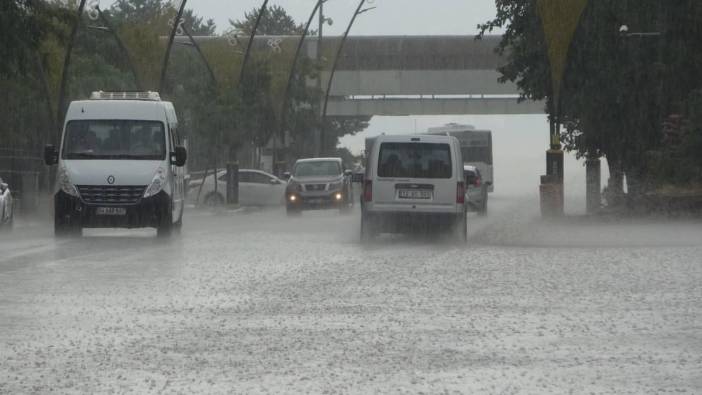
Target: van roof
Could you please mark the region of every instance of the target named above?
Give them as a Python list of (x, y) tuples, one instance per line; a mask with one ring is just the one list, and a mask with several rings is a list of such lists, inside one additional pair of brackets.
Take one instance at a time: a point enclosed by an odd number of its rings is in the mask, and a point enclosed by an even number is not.
[(377, 137), (377, 143), (388, 142), (417, 142), (440, 143), (448, 143), (455, 139), (455, 137), (444, 135), (418, 134), (409, 134), (405, 135), (382, 135)]
[(173, 105), (168, 102), (158, 101), (131, 100), (83, 100), (71, 102), (66, 115), (66, 121), (77, 120), (116, 119), (143, 120), (148, 120), (163, 121), (172, 124), (177, 123), (177, 119), (170, 119), (175, 117), (175, 111), (171, 115), (168, 107)]
[(326, 161), (334, 161), (341, 162), (342, 160), (341, 158), (337, 157), (327, 157), (325, 158), (309, 158), (299, 159), (298, 158), (297, 163), (304, 162)]

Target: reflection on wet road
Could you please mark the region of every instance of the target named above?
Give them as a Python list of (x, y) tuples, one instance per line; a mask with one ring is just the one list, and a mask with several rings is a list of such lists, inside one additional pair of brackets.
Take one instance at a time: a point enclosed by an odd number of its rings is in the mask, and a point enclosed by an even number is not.
[(298, 218), (287, 218), (283, 210), (189, 211), (182, 234), (166, 241), (156, 239), (153, 231), (90, 230), (80, 239), (55, 241), (48, 223), (20, 223), (12, 234), (0, 234), (0, 393), (37, 392), (236, 392), (368, 392), (551, 393), (641, 393), (702, 391), (702, 230), (694, 223), (665, 224), (572, 222), (546, 224), (537, 219), (534, 200), (494, 196), (488, 218), (471, 217), (469, 246), (458, 246), (440, 238), (413, 236), (386, 236), (365, 247), (358, 242), (359, 213), (340, 215), (336, 211), (308, 212)]

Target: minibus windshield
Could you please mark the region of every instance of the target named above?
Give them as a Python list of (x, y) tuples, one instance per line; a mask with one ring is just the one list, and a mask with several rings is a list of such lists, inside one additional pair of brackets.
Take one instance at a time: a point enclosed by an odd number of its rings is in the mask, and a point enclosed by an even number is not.
[(148, 160), (163, 160), (165, 156), (165, 136), (163, 123), (158, 121), (132, 120), (77, 120), (68, 122), (66, 129), (62, 154), (62, 159), (125, 159)]

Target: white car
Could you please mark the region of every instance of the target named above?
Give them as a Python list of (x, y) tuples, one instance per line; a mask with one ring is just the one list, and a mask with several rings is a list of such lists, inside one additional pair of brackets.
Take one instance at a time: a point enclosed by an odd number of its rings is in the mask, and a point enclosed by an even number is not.
[(0, 229), (8, 227), (12, 227), (13, 221), (13, 200), (11, 192), (8, 185), (0, 177)]
[(46, 165), (58, 164), (54, 197), (54, 227), (56, 236), (80, 235), (83, 227), (155, 227), (159, 236), (167, 236), (182, 225), (184, 202), (184, 168), (188, 152), (180, 144), (177, 117), (172, 103), (161, 100), (157, 92), (100, 92), (92, 93), (90, 100), (74, 101), (68, 107), (60, 147), (46, 146), (44, 156)]
[[(245, 206), (275, 206), (283, 204), (286, 185), (286, 182), (273, 175), (263, 171), (252, 169), (239, 169), (239, 204)], [(189, 183), (188, 201), (206, 205), (214, 206), (224, 204), (226, 200), (227, 180), (227, 170), (218, 170), (217, 174), (216, 191), (215, 188), (214, 174), (209, 175), (203, 180), (194, 180)]]
[(361, 238), (364, 242), (371, 240), (380, 232), (405, 232), (413, 229), (440, 230), (452, 230), (459, 241), (465, 242), (467, 235), (467, 206), (465, 201), (466, 187), (464, 177), (463, 161), (459, 142), (455, 137), (436, 135), (400, 135), (392, 136), (380, 135), (373, 144), (369, 156), (363, 185), (362, 204)]

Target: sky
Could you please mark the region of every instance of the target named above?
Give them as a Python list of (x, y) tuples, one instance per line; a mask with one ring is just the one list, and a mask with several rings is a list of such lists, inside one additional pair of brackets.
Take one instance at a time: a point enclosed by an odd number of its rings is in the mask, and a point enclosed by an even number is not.
[[(367, 7), (378, 7), (358, 17), (351, 34), (358, 35), (428, 35), (451, 34), (472, 34), (477, 32), (476, 26), (494, 17), (495, 13), (494, 0), (366, 0)], [(228, 19), (240, 19), (245, 12), (261, 6), (263, 0), (189, 0), (187, 6), (194, 9), (198, 14), (206, 18), (213, 18), (220, 28), (228, 27)], [(328, 0), (324, 7), (325, 16), (333, 20), (332, 26), (325, 26), (325, 32), (334, 35), (342, 35), (353, 13), (358, 4), (358, 0)], [(301, 23), (307, 20), (317, 0), (271, 0), (268, 5), (278, 5), (286, 9), (291, 16)]]

